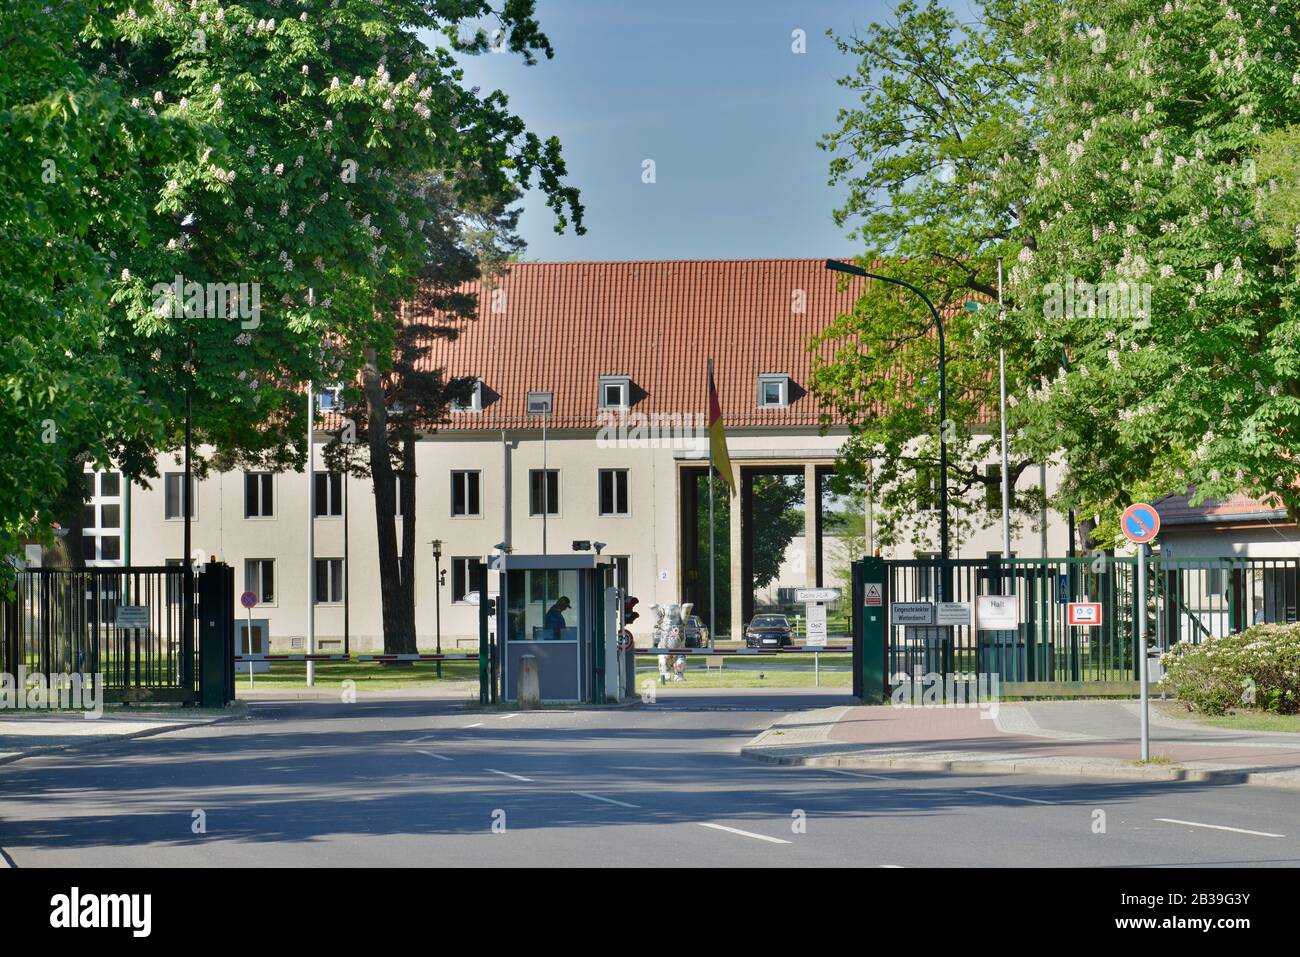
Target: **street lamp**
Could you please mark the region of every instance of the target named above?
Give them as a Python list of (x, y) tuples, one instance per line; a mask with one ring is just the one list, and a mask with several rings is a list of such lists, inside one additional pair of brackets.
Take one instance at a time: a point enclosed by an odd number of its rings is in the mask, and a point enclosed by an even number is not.
[[(441, 569), (440, 564), (442, 553), (442, 540), (435, 539), (430, 542), (435, 563), (435, 619), (436, 653), (441, 656), (441, 648), (440, 603), (441, 593), (441, 588), (445, 583), (444, 573)], [(436, 661), (436, 674), (437, 678), (442, 678), (442, 661), (440, 657)]]
[[(867, 278), (875, 279), (907, 288), (921, 297), (931, 311), (938, 332), (939, 356), (939, 392), (940, 400), (939, 417), (940, 467), (941, 555), (944, 560), (949, 559), (948, 482), (946, 392), (946, 360), (944, 330), (941, 316), (929, 297), (919, 288), (903, 280), (873, 273), (852, 264), (828, 259), (824, 265), (827, 269)], [(941, 600), (946, 600), (946, 575), (940, 578)]]

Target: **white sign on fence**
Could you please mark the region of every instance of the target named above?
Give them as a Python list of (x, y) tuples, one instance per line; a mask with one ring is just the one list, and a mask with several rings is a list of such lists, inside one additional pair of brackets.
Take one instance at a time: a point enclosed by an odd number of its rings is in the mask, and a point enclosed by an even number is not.
[(827, 643), (827, 621), (825, 604), (819, 603), (809, 603), (807, 607), (807, 625), (805, 643), (805, 648), (818, 648), (825, 647)]
[(929, 602), (892, 602), (891, 607), (891, 622), (895, 625), (929, 625), (934, 623), (934, 605)]
[(119, 605), (116, 610), (115, 624), (119, 629), (147, 629), (149, 624), (149, 609), (147, 605)]
[(967, 602), (938, 602), (935, 607), (935, 625), (954, 625), (969, 626), (971, 622), (971, 605)]
[(996, 631), (1006, 631), (1018, 629), (1020, 623), (1018, 614), (1019, 608), (1016, 595), (983, 595), (977, 597), (976, 609), (977, 615), (977, 626), (979, 630)]

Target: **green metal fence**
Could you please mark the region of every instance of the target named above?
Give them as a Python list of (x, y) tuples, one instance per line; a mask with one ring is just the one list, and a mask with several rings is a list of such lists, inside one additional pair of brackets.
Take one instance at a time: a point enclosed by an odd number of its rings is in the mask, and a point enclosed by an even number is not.
[[(1145, 609), (1139, 608), (1136, 590), (1136, 557), (1101, 556), (1034, 559), (891, 560), (886, 562), (887, 602), (891, 609), (886, 657), (889, 676), (935, 673), (973, 678), (977, 673), (998, 674), (1004, 684), (1052, 684), (1062, 691), (1095, 689), (1103, 683), (1125, 692), (1139, 674), (1136, 640), (1138, 615), (1146, 614), (1149, 652), (1162, 651), (1177, 643), (1227, 635), (1261, 622), (1295, 622), (1300, 558), (1148, 558), (1148, 595)], [(905, 625), (896, 623), (891, 606), (901, 602), (942, 602), (968, 603), (973, 611), (969, 625)], [(1020, 626), (1006, 631), (978, 630), (973, 615), (977, 597), (983, 595), (1013, 596)], [(1102, 617), (1094, 627), (1069, 626), (1066, 609), (1071, 602), (1100, 602)]]

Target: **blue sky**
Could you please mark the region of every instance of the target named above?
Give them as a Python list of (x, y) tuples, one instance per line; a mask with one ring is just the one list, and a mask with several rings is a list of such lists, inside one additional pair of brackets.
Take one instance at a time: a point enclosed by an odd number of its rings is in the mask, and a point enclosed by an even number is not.
[[(521, 223), (529, 260), (609, 260), (690, 258), (842, 257), (860, 252), (831, 219), (844, 191), (828, 186), (828, 154), (815, 145), (820, 136), (833, 128), (836, 109), (851, 99), (835, 81), (854, 65), (834, 49), (825, 29), (846, 33), (889, 15), (883, 0), (795, 3), (772, 0), (659, 0), (651, 4), (594, 0), (538, 0), (538, 17), (555, 50), (555, 58), (527, 67), (509, 52), (464, 58), (468, 82), (488, 89), (500, 88), (509, 96), (511, 108), (539, 134), (560, 136), (572, 182), (582, 190), (588, 235), (554, 235), (552, 215), (538, 195), (528, 197)], [(807, 53), (791, 52), (793, 30), (806, 32)], [(656, 183), (642, 183), (642, 163), (654, 159)]]

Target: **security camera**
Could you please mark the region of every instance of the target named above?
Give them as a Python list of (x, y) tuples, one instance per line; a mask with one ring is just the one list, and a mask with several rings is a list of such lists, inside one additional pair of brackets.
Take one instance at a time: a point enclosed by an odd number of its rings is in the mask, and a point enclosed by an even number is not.
[(607, 543), (602, 542), (598, 541), (591, 542), (591, 546), (599, 557), (604, 547), (607, 547)]

